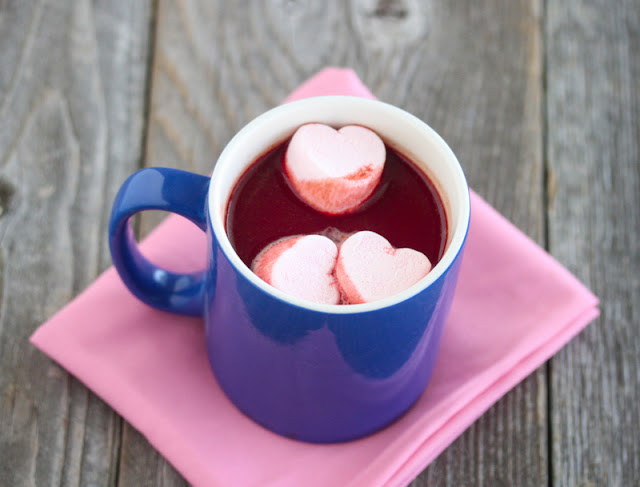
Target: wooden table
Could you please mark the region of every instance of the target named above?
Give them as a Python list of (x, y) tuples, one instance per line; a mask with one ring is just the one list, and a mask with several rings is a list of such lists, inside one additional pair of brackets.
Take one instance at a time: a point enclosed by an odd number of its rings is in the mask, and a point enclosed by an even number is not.
[[(575, 274), (601, 298), (602, 317), (490, 409), (415, 480), (411, 486), (628, 486), (640, 484), (640, 163), (640, 0), (377, 0), (314, 2), (310, 1), (140, 0), (0, 0), (0, 486), (180, 486), (186, 482), (136, 431), (90, 391), (26, 341), (34, 329), (91, 283), (111, 263), (106, 242), (106, 224), (114, 194), (127, 175), (144, 165), (176, 166), (206, 174), (229, 138), (250, 119), (278, 103), (303, 80), (327, 65), (352, 67), (378, 98), (412, 111), (439, 131), (458, 154), (472, 187)], [(142, 235), (158, 221), (155, 214), (141, 220)]]

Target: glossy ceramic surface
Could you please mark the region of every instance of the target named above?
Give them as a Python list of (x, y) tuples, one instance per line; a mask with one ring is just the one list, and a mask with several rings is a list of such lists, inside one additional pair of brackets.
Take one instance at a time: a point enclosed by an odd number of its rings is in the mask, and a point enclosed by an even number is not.
[[(110, 227), (110, 244), (114, 263), (128, 288), (141, 300), (164, 311), (195, 315), (204, 314), (209, 359), (216, 378), (232, 402), (252, 419), (275, 432), (293, 438), (316, 442), (334, 442), (354, 439), (380, 429), (406, 411), (424, 391), (431, 375), (454, 291), (469, 223), (469, 198), (467, 185), (457, 160), (445, 143), (426, 124), (397, 108), (375, 101), (343, 97), (323, 97), (284, 105), (259, 117), (237, 134), (220, 156), (211, 179), (177, 170), (157, 168), (144, 169), (129, 178), (115, 200)], [(445, 200), (449, 230), (448, 248), (443, 257), (424, 280), (399, 295), (372, 303), (345, 306), (313, 304), (287, 296), (258, 279), (235, 254), (224, 231), (224, 219), (229, 193), (247, 166), (269, 147), (291, 135), (298, 125), (312, 121), (341, 125), (357, 123), (371, 127), (403, 153), (410, 154), (436, 184)], [(149, 263), (138, 251), (127, 221), (132, 215), (145, 209), (159, 209), (182, 214), (208, 233), (208, 268), (202, 272), (184, 275), (172, 273)]]
[(212, 278), (207, 292), (206, 335), (210, 362), (220, 385), (236, 406), (262, 425), (284, 436), (315, 442), (330, 442), (354, 439), (375, 431), (392, 421), (409, 408), (425, 389), (433, 370), (443, 329), (452, 299), (460, 263), (460, 255), (450, 269), (426, 290), (398, 304), (369, 312), (333, 314), (292, 305), (258, 289), (235, 269), (217, 246), (210, 270)]

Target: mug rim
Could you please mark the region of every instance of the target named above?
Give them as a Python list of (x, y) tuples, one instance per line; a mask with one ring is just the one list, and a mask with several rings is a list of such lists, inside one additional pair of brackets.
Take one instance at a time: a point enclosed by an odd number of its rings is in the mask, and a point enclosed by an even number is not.
[[(212, 232), (220, 248), (232, 266), (250, 282), (266, 294), (297, 307), (313, 311), (331, 314), (353, 314), (373, 311), (390, 307), (408, 300), (428, 288), (447, 272), (463, 248), (468, 232), (470, 216), (470, 199), (467, 181), (458, 159), (443, 138), (426, 123), (403, 109), (378, 100), (351, 96), (328, 95), (302, 99), (277, 106), (259, 115), (238, 131), (225, 147), (219, 157), (213, 170), (207, 196), (207, 211)], [(343, 113), (350, 111), (357, 113), (374, 110), (408, 124), (422, 131), (451, 163), (456, 185), (461, 189), (459, 202), (460, 214), (452, 229), (448, 228), (448, 242), (444, 253), (428, 274), (415, 284), (401, 292), (379, 300), (358, 304), (321, 304), (292, 296), (272, 286), (257, 276), (239, 257), (232, 245), (226, 231), (226, 216), (230, 195), (240, 179), (259, 156), (291, 136), (297, 127), (306, 123), (331, 123), (321, 120), (321, 113), (328, 113), (330, 106)], [(250, 144), (265, 137), (270, 140), (259, 148), (256, 156), (242, 161), (241, 168), (230, 185), (224, 174), (234, 163), (238, 152), (242, 152), (244, 144)], [(301, 117), (307, 120), (294, 124), (295, 128), (280, 129), (280, 136), (276, 135), (279, 122)], [(440, 196), (444, 198), (443, 191), (437, 181), (433, 181)], [(366, 122), (353, 121), (342, 124), (357, 124), (366, 126)], [(452, 218), (444, 200), (446, 219)], [(415, 162), (421, 172), (425, 172), (425, 168)], [(411, 155), (410, 160), (416, 159), (415, 155)], [(451, 198), (447, 191), (446, 197)]]

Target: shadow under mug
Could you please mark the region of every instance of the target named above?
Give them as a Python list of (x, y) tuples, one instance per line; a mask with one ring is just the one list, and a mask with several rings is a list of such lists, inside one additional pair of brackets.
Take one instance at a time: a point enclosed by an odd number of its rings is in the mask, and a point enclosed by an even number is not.
[[(276, 433), (300, 440), (325, 443), (356, 439), (381, 429), (405, 412), (421, 396), (431, 376), (454, 292), (469, 224), (469, 191), (462, 169), (450, 148), (428, 125), (403, 110), (378, 101), (352, 97), (331, 96), (311, 98), (281, 105), (256, 118), (235, 135), (218, 159), (211, 178), (173, 169), (149, 168), (135, 173), (124, 183), (115, 200), (109, 228), (109, 240), (114, 264), (126, 286), (142, 301), (161, 310), (183, 314), (204, 316), (209, 360), (216, 379), (231, 401), (253, 420)], [(312, 303), (286, 295), (258, 278), (237, 256), (225, 232), (227, 203), (235, 184), (249, 166), (269, 149), (289, 138), (300, 125), (316, 121), (337, 127), (353, 124), (363, 125), (377, 132), (385, 142), (414, 162), (434, 182), (444, 204), (447, 221), (447, 245), (442, 258), (424, 279), (400, 294), (371, 303), (352, 305), (326, 305)], [(140, 253), (128, 221), (137, 212), (151, 209), (165, 210), (187, 217), (208, 235), (207, 269), (191, 274), (174, 273), (152, 264)]]

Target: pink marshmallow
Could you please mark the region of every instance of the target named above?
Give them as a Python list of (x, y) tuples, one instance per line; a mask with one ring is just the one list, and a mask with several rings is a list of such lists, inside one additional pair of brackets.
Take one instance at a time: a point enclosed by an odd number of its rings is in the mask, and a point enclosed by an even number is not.
[(371, 302), (391, 296), (407, 289), (426, 276), (432, 267), (428, 258), (420, 252), (410, 249), (396, 249), (383, 237), (374, 232), (368, 231), (362, 231), (354, 234), (344, 241), (340, 247), (336, 265), (335, 273), (343, 295), (343, 299), (349, 304), (355, 304)]
[(289, 143), (285, 157), (284, 167), (291, 184), (302, 200), (318, 211), (330, 214), (343, 214), (354, 210), (370, 196), (380, 181), (386, 157), (386, 150), (383, 142), (376, 133), (362, 126), (345, 126), (338, 130), (324, 124), (313, 123), (300, 126)]
[(340, 292), (333, 273), (338, 251), (336, 245), (326, 237), (318, 235), (300, 236), (286, 237), (270, 244), (260, 252), (253, 262), (251, 268), (256, 275), (274, 287), (292, 296), (318, 303), (331, 304), (340, 304)]

